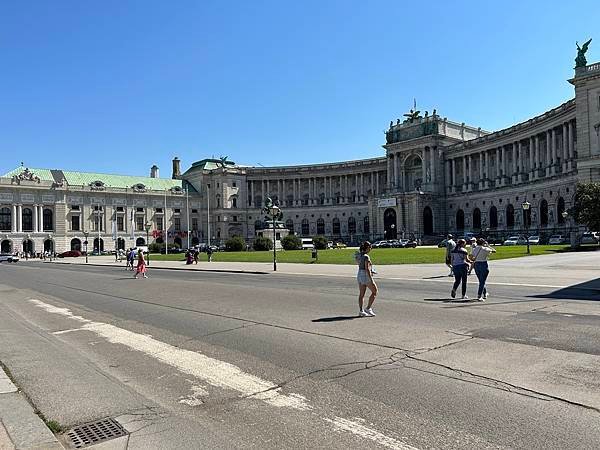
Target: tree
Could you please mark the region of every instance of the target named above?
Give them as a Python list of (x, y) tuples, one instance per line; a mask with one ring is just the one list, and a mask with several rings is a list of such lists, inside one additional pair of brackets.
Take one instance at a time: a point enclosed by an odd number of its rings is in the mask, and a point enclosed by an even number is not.
[(313, 241), (314, 247), (318, 250), (323, 250), (327, 249), (327, 239), (323, 236), (314, 236)]
[(281, 241), (282, 246), (284, 250), (297, 250), (302, 248), (302, 242), (300, 238), (298, 236), (289, 234), (291, 235), (289, 235), (285, 236)]
[(573, 208), (570, 210), (570, 214), (577, 223), (587, 226), (588, 229), (592, 231), (600, 231), (600, 208), (597, 206), (600, 205), (600, 183), (582, 183), (577, 185), (574, 204)]
[(238, 236), (233, 236), (225, 241), (225, 247), (226, 251), (241, 251), (245, 249), (245, 241), (242, 237)]
[(273, 245), (271, 239), (268, 238), (263, 236), (258, 236), (254, 241), (253, 245), (253, 249), (257, 251), (264, 251), (271, 250)]

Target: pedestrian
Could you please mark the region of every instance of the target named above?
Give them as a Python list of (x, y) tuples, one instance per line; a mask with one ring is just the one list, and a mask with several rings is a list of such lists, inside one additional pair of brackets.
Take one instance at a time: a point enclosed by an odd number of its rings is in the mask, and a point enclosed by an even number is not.
[[(475, 237), (471, 237), (469, 241), (470, 245), (469, 252), (469, 258), (472, 262), (473, 260), (473, 252), (474, 250), (477, 246), (477, 241)], [(468, 271), (468, 275), (471, 275), (474, 267), (472, 263)]]
[(143, 251), (140, 250), (138, 253), (138, 258), (136, 272), (133, 277), (137, 279), (137, 278), (140, 273), (142, 273), (143, 277), (144, 278), (148, 278), (146, 272), (147, 271), (146, 262), (144, 256)]
[[(370, 242), (364, 241), (360, 247), (360, 252), (356, 257), (356, 261), (358, 265), (357, 279), (359, 287), (359, 295), (358, 299), (359, 311), (359, 317), (373, 317), (376, 315), (372, 308), (375, 299), (378, 292), (378, 288), (373, 279), (372, 267), (372, 263), (368, 254), (372, 248)], [(371, 292), (366, 309), (363, 309), (363, 302), (367, 287)]]
[(189, 265), (193, 263), (193, 258), (192, 250), (188, 250), (186, 253), (186, 265)]
[(194, 264), (198, 264), (199, 254), (199, 249), (195, 248), (193, 250), (193, 254)]
[(466, 295), (467, 285), (467, 275), (469, 267), (469, 258), (467, 250), (465, 248), (467, 242), (463, 239), (459, 239), (456, 244), (455, 249), (451, 252), (452, 262), (452, 267), (455, 279), (451, 294), (452, 299), (456, 297), (456, 291), (459, 285), (462, 283), (462, 300), (468, 300), (468, 296)]
[(213, 251), (211, 247), (212, 246), (208, 246), (206, 251), (207, 251), (208, 262), (212, 262), (212, 259)]
[(446, 246), (446, 255), (445, 260), (446, 264), (450, 271), (448, 275), (449, 276), (453, 276), (453, 270), (451, 253), (455, 249), (456, 245), (455, 240), (454, 242), (452, 234), (447, 235)]
[(478, 238), (477, 245), (472, 254), (474, 269), (479, 282), (477, 301), (482, 302), (489, 297), (489, 292), (488, 292), (485, 284), (489, 274), (489, 269), (488, 260), (490, 255), (496, 252), (496, 250), (490, 246), (483, 238)]

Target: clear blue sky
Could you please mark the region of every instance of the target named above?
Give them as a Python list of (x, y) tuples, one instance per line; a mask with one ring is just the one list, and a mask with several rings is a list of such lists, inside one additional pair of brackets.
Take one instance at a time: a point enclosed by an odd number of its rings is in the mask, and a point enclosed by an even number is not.
[(587, 61), (600, 61), (599, 1), (577, 1), (577, 8), (566, 2), (521, 1), (517, 2), (443, 1), (414, 2), (316, 1), (121, 1), (40, 0), (24, 2), (2, 2), (0, 10), (0, 174), (24, 161), (27, 166), (146, 175), (152, 163), (160, 166), (162, 176), (170, 176), (171, 157), (179, 155), (184, 169), (198, 159), (224, 155), (241, 164), (279, 165), (357, 159), (383, 155), (384, 129), (411, 107), (415, 96), (420, 110), (437, 109), (440, 115), (489, 130), (503, 128), (554, 107), (574, 96), (572, 86), (565, 81), (573, 74), (575, 42), (593, 38)]

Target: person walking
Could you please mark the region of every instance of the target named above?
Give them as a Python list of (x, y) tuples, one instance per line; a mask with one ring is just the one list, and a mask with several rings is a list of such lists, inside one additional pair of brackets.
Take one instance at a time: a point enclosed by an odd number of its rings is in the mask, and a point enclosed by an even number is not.
[(193, 256), (194, 264), (198, 264), (199, 254), (199, 249), (195, 248), (193, 250)]
[(451, 294), (453, 300), (456, 296), (456, 291), (459, 285), (462, 283), (462, 300), (468, 300), (468, 296), (466, 295), (467, 285), (467, 275), (469, 267), (469, 258), (467, 250), (465, 248), (467, 242), (463, 239), (459, 239), (456, 244), (455, 249), (451, 252), (452, 264), (452, 268), (455, 279)]
[(446, 264), (450, 271), (448, 275), (449, 276), (453, 276), (453, 270), (451, 253), (455, 249), (456, 245), (455, 240), (454, 242), (452, 234), (447, 235), (446, 246), (446, 256), (445, 258)]
[[(378, 288), (373, 279), (372, 273), (372, 263), (368, 254), (372, 248), (370, 242), (365, 241), (361, 244), (359, 253), (356, 257), (356, 260), (358, 267), (357, 279), (359, 287), (359, 295), (358, 299), (359, 311), (359, 317), (373, 317), (376, 315), (372, 308), (375, 299), (378, 292)], [(363, 302), (367, 287), (371, 292), (366, 309), (363, 309)]]
[[(471, 237), (469, 241), (469, 248), (468, 255), (469, 253), (469, 258), (472, 262), (474, 260), (473, 253), (473, 252), (477, 246), (477, 241), (475, 237)], [(471, 275), (474, 267), (473, 264), (471, 264), (468, 271), (468, 275)]]
[(488, 298), (489, 294), (485, 285), (489, 274), (489, 269), (488, 260), (490, 255), (496, 252), (496, 250), (490, 246), (482, 237), (477, 240), (477, 245), (473, 251), (472, 254), (474, 269), (479, 282), (477, 301), (483, 302)]
[(143, 277), (144, 278), (148, 278), (146, 273), (147, 269), (146, 262), (144, 256), (143, 251), (140, 250), (138, 253), (138, 258), (136, 272), (133, 277), (137, 279), (139, 274), (142, 273)]
[(212, 246), (208, 246), (206, 252), (207, 252), (208, 262), (212, 262), (212, 259), (213, 251), (211, 247)]

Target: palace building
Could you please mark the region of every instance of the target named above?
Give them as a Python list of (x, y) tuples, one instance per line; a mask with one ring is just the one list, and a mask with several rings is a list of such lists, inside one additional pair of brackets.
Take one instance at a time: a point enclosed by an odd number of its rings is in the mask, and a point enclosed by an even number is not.
[[(405, 121), (390, 122), (381, 157), (343, 162), (277, 167), (250, 167), (222, 159), (202, 159), (182, 173), (179, 158), (174, 158), (171, 178), (160, 178), (158, 167), (151, 167), (149, 178), (49, 169), (16, 167), (0, 177), (0, 251), (5, 252), (25, 251), (30, 252), (80, 250), (87, 238), (91, 249), (110, 250), (167, 241), (182, 247), (210, 242), (220, 242), (235, 234), (251, 241), (264, 226), (263, 202), (267, 196), (276, 201), (283, 211), (285, 227), (301, 236), (323, 235), (332, 240), (392, 239), (411, 235), (425, 240), (451, 232), (459, 234), (469, 231), (488, 235), (568, 233), (575, 225), (566, 212), (572, 206), (577, 182), (600, 181), (600, 63), (588, 65), (579, 57), (571, 83), (574, 87), (574, 98), (542, 114), (503, 130), (492, 132), (443, 118), (434, 111), (432, 115), (410, 111)], [(527, 212), (521, 208), (524, 201), (531, 205)]]

